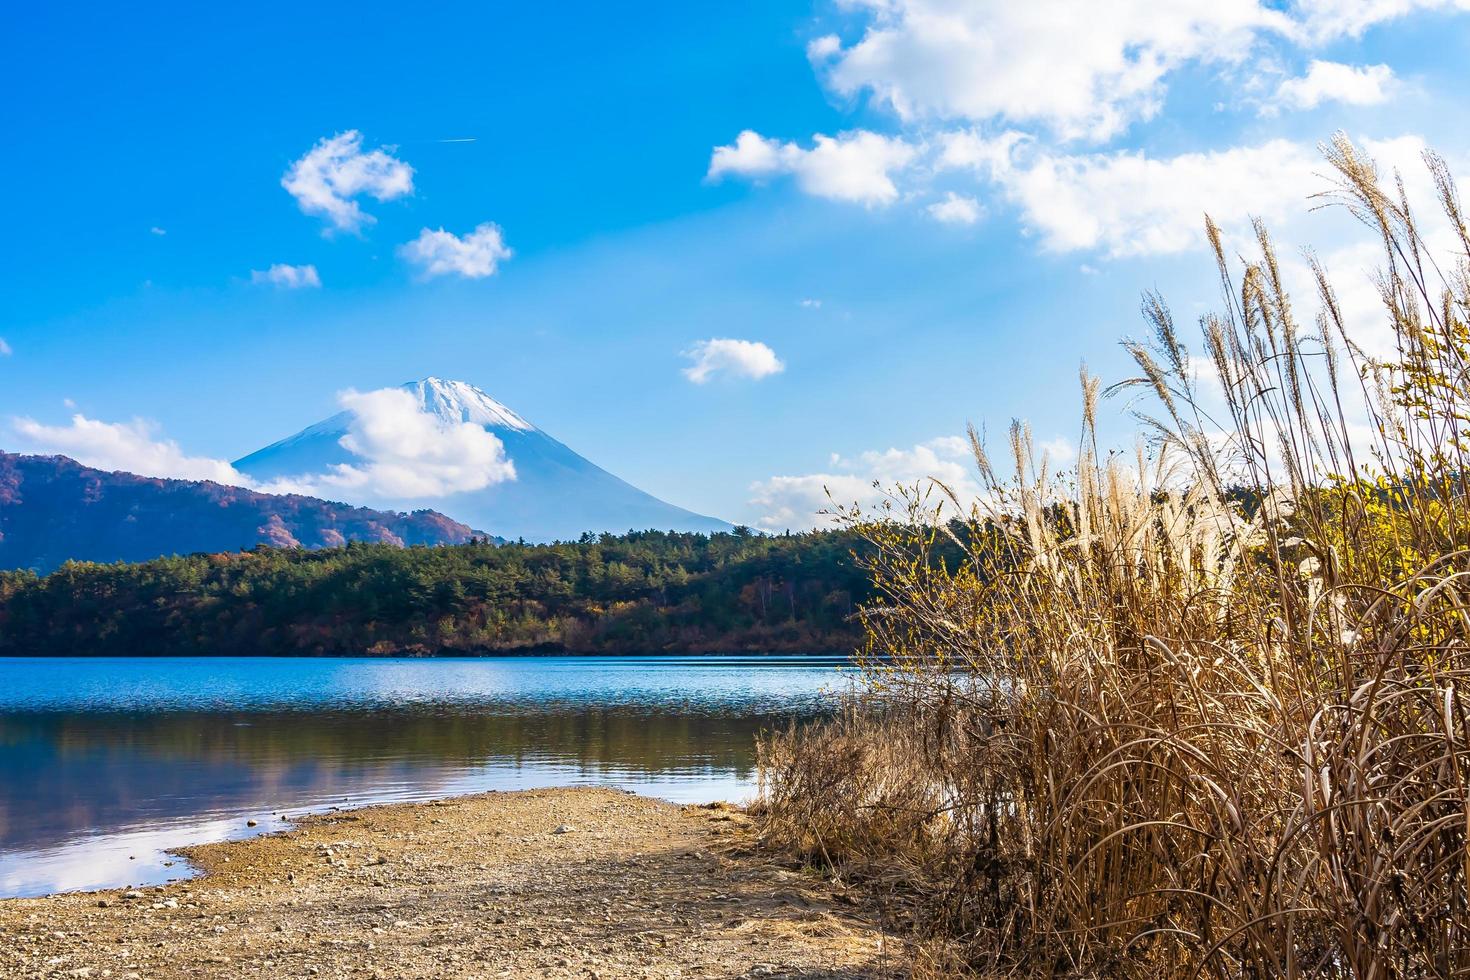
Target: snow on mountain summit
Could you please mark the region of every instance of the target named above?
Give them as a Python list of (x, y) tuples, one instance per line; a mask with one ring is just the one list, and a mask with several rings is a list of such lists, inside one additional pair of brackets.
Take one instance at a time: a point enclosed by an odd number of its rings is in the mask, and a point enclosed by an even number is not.
[(420, 381), (407, 383), (401, 386), (416, 397), (421, 410), (451, 424), (468, 422), (487, 427), (523, 431), (534, 431), (535, 427), (509, 408), (480, 389), (465, 382), (428, 377)]
[[(499, 440), (516, 476), (480, 487), (433, 496), (405, 497), (375, 490), (373, 481), (352, 482), (343, 475), (371, 473), (376, 465), (399, 477), (415, 477), (415, 466), (445, 466), (445, 453), (422, 453), (422, 447), (404, 444), (399, 432), (390, 432), (391, 459), (366, 458), (360, 454), (372, 442), (354, 430), (362, 419), (352, 411), (343, 411), (234, 462), (236, 469), (259, 481), (300, 481), (303, 476), (325, 475), (334, 490), (353, 502), (400, 510), (434, 509), (480, 530), (512, 540), (570, 540), (585, 532), (621, 532), (650, 529), (711, 532), (729, 530), (732, 525), (659, 499), (592, 463), (477, 387), (464, 382), (430, 377), (398, 386), (413, 397), (421, 411), (436, 418), (447, 431), (467, 423), (484, 428)], [(408, 486), (415, 481), (396, 478), (395, 486)], [(451, 453), (447, 463), (457, 466), (461, 461)]]

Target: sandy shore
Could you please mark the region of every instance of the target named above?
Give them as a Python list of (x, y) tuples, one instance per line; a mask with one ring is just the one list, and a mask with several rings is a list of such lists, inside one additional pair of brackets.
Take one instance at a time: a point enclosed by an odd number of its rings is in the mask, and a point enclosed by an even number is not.
[(184, 853), (206, 872), (201, 878), (162, 887), (0, 901), (0, 977), (102, 977), (146, 979), (176, 977), (779, 977), (822, 978), (891, 976), (900, 958), (885, 946), (862, 898), (844, 895), (813, 877), (762, 861), (748, 848), (745, 816), (727, 810), (677, 806), (609, 790), (581, 789), (496, 793), (426, 804), (386, 806), (308, 818), (286, 833), (193, 848)]

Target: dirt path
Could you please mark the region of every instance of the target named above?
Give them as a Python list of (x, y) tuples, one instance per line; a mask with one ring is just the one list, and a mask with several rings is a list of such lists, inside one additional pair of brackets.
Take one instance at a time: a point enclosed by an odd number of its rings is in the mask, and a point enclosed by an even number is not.
[(0, 902), (0, 977), (170, 978), (175, 977), (601, 977), (743, 977), (846, 978), (891, 976), (895, 962), (863, 906), (813, 878), (758, 861), (742, 848), (744, 815), (721, 810), (683, 808), (610, 790), (553, 790), (484, 795), (430, 804), (387, 806), (309, 818), (287, 833), (190, 849), (187, 855), (208, 873), (199, 879), (162, 887)]

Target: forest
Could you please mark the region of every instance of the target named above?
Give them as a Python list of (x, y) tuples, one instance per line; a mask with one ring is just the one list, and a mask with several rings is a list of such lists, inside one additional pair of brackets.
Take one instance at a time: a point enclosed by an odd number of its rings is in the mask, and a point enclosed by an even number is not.
[(329, 549), (272, 548), (160, 558), (138, 563), (66, 562), (45, 577), (28, 571), (0, 571), (0, 656), (199, 656), (203, 655), (418, 656), (535, 652), (587, 654), (737, 652), (849, 652), (859, 643), (863, 632), (853, 613), (871, 595), (868, 577), (853, 559), (862, 542), (856, 534), (832, 531), (769, 536), (743, 529), (711, 535), (649, 531), (545, 545), (483, 541), (434, 547), (355, 542)]

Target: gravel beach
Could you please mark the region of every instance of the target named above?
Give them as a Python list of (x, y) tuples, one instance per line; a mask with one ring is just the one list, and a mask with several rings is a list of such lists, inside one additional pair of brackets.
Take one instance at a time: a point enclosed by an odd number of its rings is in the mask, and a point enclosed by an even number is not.
[(683, 807), (603, 788), (486, 794), (431, 803), (383, 806), (304, 818), (287, 832), (188, 849), (185, 853), (205, 874), (170, 886), (0, 901), (0, 977), (172, 978), (177, 977), (580, 977), (584, 978), (711, 977), (867, 978), (895, 976), (903, 958), (891, 941), (887, 946), (865, 901), (809, 875), (765, 861), (749, 847), (747, 821), (741, 812), (723, 807)]

